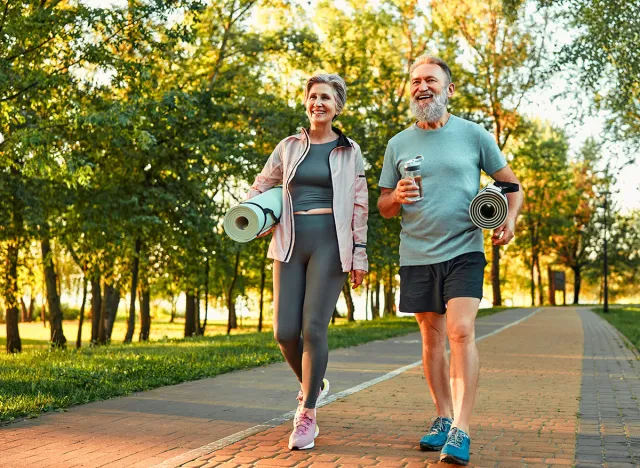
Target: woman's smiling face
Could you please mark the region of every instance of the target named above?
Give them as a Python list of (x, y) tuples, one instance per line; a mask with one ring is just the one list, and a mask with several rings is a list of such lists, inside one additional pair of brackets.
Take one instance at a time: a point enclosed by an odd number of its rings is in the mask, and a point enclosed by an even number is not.
[(325, 124), (332, 121), (337, 112), (337, 103), (334, 91), (331, 85), (324, 83), (315, 83), (310, 90), (305, 105), (307, 114), (312, 124)]

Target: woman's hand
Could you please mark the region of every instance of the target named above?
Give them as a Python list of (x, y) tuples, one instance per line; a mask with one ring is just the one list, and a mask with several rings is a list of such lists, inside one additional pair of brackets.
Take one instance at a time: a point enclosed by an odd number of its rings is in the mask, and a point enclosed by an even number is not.
[(263, 233), (256, 236), (256, 238), (261, 238), (266, 236), (273, 232), (276, 228), (277, 225), (274, 225), (273, 227)]
[(367, 272), (363, 270), (352, 270), (350, 273), (350, 279), (351, 283), (353, 283), (352, 289), (356, 289), (358, 286), (362, 284), (364, 277), (365, 276)]

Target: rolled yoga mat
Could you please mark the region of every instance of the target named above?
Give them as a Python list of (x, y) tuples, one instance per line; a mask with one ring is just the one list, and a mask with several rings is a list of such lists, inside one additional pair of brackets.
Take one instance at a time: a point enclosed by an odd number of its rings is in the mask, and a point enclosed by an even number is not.
[(256, 238), (260, 234), (266, 231), (279, 222), (282, 210), (282, 187), (275, 187), (230, 209), (225, 216), (223, 224), (225, 231), (230, 238), (237, 242), (244, 243), (248, 242)]
[(519, 184), (497, 181), (483, 189), (475, 196), (470, 205), (469, 214), (472, 222), (478, 227), (482, 229), (495, 229), (501, 226), (506, 220), (508, 213), (508, 200), (505, 194), (519, 191)]

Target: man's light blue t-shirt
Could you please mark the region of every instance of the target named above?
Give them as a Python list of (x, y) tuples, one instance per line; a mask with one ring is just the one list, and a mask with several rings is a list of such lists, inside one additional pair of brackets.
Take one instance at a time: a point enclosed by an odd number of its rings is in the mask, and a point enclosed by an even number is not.
[(400, 261), (400, 266), (427, 265), (443, 262), (465, 253), (474, 252), (484, 252), (482, 231), (472, 223), (468, 213), (469, 205), (479, 189), (481, 169), (490, 176), (507, 165), (492, 135), (480, 125), (452, 115), (444, 126), (435, 130), (424, 130), (414, 124), (392, 138), (387, 145), (379, 186), (394, 189), (404, 174), (404, 163), (421, 154), (424, 158), (421, 169), (424, 199), (413, 204), (402, 206)]

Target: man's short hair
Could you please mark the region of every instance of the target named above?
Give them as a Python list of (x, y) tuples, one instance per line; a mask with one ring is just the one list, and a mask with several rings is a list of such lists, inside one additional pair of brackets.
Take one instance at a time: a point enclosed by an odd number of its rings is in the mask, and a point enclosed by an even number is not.
[(434, 64), (439, 66), (445, 73), (447, 81), (446, 86), (453, 82), (451, 70), (445, 61), (437, 57), (425, 54), (416, 58), (411, 66), (410, 71), (410, 76), (416, 68), (421, 65), (428, 64)]
[(313, 85), (319, 83), (329, 84), (333, 88), (336, 101), (336, 110), (338, 114), (341, 113), (346, 102), (347, 92), (345, 81), (337, 74), (318, 74), (311, 77), (306, 83), (304, 95), (304, 103), (306, 104), (310, 91)]

